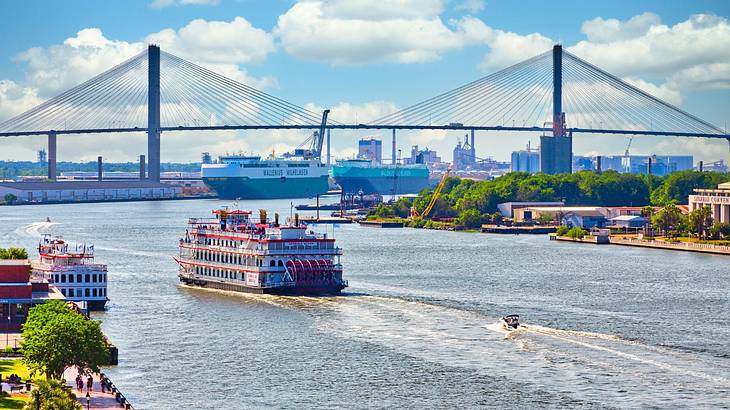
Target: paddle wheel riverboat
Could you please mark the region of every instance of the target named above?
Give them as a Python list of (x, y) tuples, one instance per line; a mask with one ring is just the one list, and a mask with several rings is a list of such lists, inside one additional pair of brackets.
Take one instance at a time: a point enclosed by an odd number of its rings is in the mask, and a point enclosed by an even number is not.
[(287, 224), (279, 224), (277, 213), (272, 222), (268, 220), (266, 211), (261, 209), (258, 222), (253, 219), (249, 210), (213, 210), (214, 218), (190, 218), (184, 237), (179, 240), (180, 256), (173, 258), (180, 266), (179, 277), (181, 282), (188, 285), (233, 291), (266, 294), (301, 295), (316, 295), (339, 294), (348, 284), (342, 278), (341, 249), (335, 245), (335, 239), (309, 230), (296, 217)]
[(107, 265), (95, 263), (94, 258), (94, 244), (78, 244), (71, 248), (67, 242), (60, 237), (53, 238), (46, 233), (41, 239), (38, 246), (39, 258), (31, 261), (32, 275), (35, 280), (42, 280), (52, 284), (61, 291), (66, 300), (86, 303), (88, 310), (103, 310), (107, 301)]

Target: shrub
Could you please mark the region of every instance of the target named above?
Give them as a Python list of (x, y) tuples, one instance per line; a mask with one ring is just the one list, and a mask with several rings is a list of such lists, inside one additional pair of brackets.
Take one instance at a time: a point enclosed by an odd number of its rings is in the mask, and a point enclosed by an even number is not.
[(455, 221), (456, 225), (464, 227), (468, 229), (475, 229), (480, 227), (482, 222), (482, 217), (479, 211), (475, 209), (469, 209), (461, 212), (458, 216)]
[(588, 232), (578, 227), (573, 227), (567, 232), (566, 236), (567, 236), (574, 239), (581, 239), (586, 236)]
[(0, 248), (0, 259), (28, 259), (28, 254), (26, 249), (22, 248), (15, 248), (11, 247), (6, 249), (4, 248)]
[(564, 225), (560, 225), (556, 230), (556, 234), (559, 236), (565, 236), (569, 231), (571, 229)]

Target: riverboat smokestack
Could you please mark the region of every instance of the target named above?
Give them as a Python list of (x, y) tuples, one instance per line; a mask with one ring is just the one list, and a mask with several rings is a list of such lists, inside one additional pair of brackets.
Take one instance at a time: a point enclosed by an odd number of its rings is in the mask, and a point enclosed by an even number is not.
[(265, 224), (267, 223), (267, 211), (264, 209), (260, 209), (259, 212), (260, 219), (260, 223)]
[(296, 213), (294, 215), (294, 226), (297, 227), (299, 226), (299, 215), (300, 214)]
[(277, 213), (275, 213), (274, 218), (274, 226), (278, 227), (279, 225), (279, 214)]

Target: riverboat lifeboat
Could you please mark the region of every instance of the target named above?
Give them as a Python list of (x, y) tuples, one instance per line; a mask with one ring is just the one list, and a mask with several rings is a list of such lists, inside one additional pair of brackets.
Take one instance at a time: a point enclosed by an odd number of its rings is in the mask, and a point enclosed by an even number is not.
[(225, 290), (264, 294), (299, 295), (316, 295), (339, 294), (347, 285), (347, 281), (342, 279), (341, 249), (335, 245), (335, 239), (328, 237), (326, 233), (316, 233), (310, 230), (295, 217), (286, 224), (279, 224), (278, 214), (269, 222), (266, 211), (261, 209), (258, 220), (253, 219), (251, 211), (219, 209), (213, 211), (214, 218), (190, 218), (184, 237), (179, 240), (179, 256), (174, 258), (180, 267), (178, 278), (183, 284)]
[(39, 258), (31, 262), (33, 280), (47, 281), (57, 287), (67, 300), (79, 303), (85, 303), (89, 310), (103, 310), (108, 300), (107, 295), (107, 265), (96, 263), (94, 259), (94, 244), (78, 244), (71, 248), (67, 242), (60, 237), (52, 237), (48, 234), (44, 234), (40, 241), (38, 247)]

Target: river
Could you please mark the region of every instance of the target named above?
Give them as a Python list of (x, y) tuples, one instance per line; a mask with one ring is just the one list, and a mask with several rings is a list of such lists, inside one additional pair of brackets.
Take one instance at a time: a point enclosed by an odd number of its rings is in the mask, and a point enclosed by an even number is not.
[[(342, 297), (282, 297), (225, 293), (179, 286), (173, 259), (188, 217), (209, 217), (212, 209), (231, 203), (215, 200), (172, 201), (0, 207), (0, 246), (26, 246), (33, 258), (40, 234), (48, 232), (71, 241), (95, 243), (96, 260), (109, 265), (108, 311), (92, 314), (120, 350), (120, 364), (106, 371), (137, 409), (342, 408), (555, 408), (576, 407), (625, 408), (728, 407), (730, 394), (730, 261), (729, 257), (616, 246), (600, 246), (550, 241), (544, 236), (521, 236), (400, 229), (379, 229), (349, 225), (316, 227), (334, 234), (343, 251), (344, 275), (350, 285)], [(240, 206), (288, 215), (291, 201), (248, 201)], [(519, 313), (527, 328), (507, 335), (496, 323), (500, 315)]]

